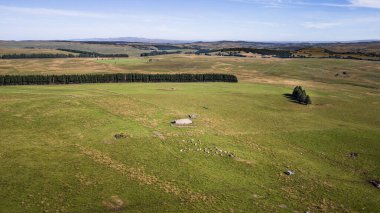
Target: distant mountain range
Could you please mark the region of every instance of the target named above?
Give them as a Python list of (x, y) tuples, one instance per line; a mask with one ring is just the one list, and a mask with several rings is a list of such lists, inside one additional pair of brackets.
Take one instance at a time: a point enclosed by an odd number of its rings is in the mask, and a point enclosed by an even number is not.
[(118, 37), (114, 38), (96, 38), (76, 39), (72, 39), (68, 41), (82, 41), (105, 42), (120, 42), (143, 43), (153, 43), (158, 44), (162, 43), (169, 44), (173, 44), (196, 43), (247, 43), (270, 44), (326, 44), (331, 43), (329, 44), (338, 43), (352, 43), (375, 42), (379, 42), (380, 40), (379, 39), (367, 40), (345, 41), (298, 41), (300, 42), (294, 41), (239, 41), (228, 40), (218, 41), (205, 41), (185, 40), (181, 40), (159, 39), (153, 39), (138, 37)]
[(79, 39), (74, 39), (70, 41), (86, 41), (105, 42), (129, 42), (148, 43), (156, 43), (154, 44), (162, 43), (179, 44), (186, 43), (190, 43), (195, 41), (177, 40), (158, 39), (152, 39), (136, 37), (120, 37), (116, 38), (97, 38)]

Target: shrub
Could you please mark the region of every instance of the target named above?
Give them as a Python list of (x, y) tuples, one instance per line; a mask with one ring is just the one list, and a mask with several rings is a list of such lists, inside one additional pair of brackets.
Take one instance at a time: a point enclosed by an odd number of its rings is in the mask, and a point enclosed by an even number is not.
[(293, 91), (292, 96), (292, 98), (300, 103), (308, 105), (313, 103), (312, 102), (311, 99), (309, 95), (307, 95), (306, 91), (300, 86), (296, 86)]

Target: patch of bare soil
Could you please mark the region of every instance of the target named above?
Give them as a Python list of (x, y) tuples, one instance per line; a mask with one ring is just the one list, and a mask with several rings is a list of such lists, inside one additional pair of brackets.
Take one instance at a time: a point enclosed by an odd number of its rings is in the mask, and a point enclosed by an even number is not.
[(123, 209), (125, 205), (125, 202), (119, 197), (115, 195), (116, 196), (111, 196), (109, 199), (105, 200), (102, 202), (105, 207), (110, 210), (115, 211), (119, 211)]

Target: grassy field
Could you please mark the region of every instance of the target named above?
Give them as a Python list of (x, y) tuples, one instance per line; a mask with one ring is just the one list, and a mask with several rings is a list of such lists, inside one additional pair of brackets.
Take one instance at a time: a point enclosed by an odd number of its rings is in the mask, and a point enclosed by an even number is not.
[[(111, 60), (79, 59), (0, 60), (0, 74), (53, 74), (58, 73), (159, 72), (218, 72), (236, 74), (242, 82), (237, 84), (223, 83), (98, 84), (43, 86), (20, 86), (0, 87), (0, 127), (1, 131), (0, 148), (0, 212), (179, 212), (353, 212), (380, 212), (380, 191), (367, 182), (373, 179), (380, 179), (380, 115), (379, 111), (380, 101), (379, 89), (380, 67), (379, 62), (325, 59), (247, 59), (242, 58), (178, 56), (174, 55), (140, 59), (115, 59)], [(291, 102), (283, 95), (291, 92), (295, 85), (303, 85), (312, 99), (314, 105), (306, 106)], [(171, 127), (170, 120), (184, 118), (189, 114), (199, 115), (190, 128)], [(295, 170), (295, 176), (287, 176), (283, 173), (288, 169)], [(349, 158), (350, 152), (360, 153), (357, 159)], [(122, 134), (124, 138), (116, 139), (114, 134)], [(348, 73), (342, 77), (343, 70)]]
[(8, 60), (2, 60), (0, 64), (0, 75), (13, 74), (66, 74), (89, 73), (122, 73), (126, 72), (145, 73), (178, 73), (182, 72), (191, 73), (206, 73), (210, 72), (225, 73), (231, 73), (237, 75), (241, 81), (252, 82), (283, 83), (285, 81), (289, 84), (294, 85), (295, 81), (299, 80), (304, 81), (345, 84), (362, 86), (364, 87), (379, 88), (380, 84), (380, 63), (368, 61), (327, 59), (270, 59), (248, 58), (220, 57), (175, 55), (144, 58), (112, 59), (50, 59)]

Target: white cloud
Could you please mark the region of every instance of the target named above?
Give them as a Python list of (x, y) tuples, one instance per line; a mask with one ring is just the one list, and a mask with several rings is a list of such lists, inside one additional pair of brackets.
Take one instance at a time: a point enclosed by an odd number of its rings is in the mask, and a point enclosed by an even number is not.
[(342, 25), (342, 23), (336, 22), (306, 22), (302, 24), (305, 28), (312, 29), (327, 29), (339, 26), (340, 25)]
[(59, 16), (80, 17), (96, 18), (100, 18), (107, 17), (103, 14), (93, 13), (80, 11), (64, 10), (55, 9), (39, 8), (14, 7), (1, 5), (0, 6), (0, 11), (4, 11), (21, 13), (25, 13), (35, 15), (40, 15)]
[(380, 9), (380, 0), (350, 0), (351, 6), (356, 7), (360, 7), (375, 8)]
[(380, 0), (347, 0), (347, 3), (340, 3), (342, 4), (336, 3), (328, 3), (324, 2), (322, 3), (318, 2), (316, 3), (311, 1), (305, 0), (228, 0), (228, 1), (244, 3), (257, 4), (259, 4), (271, 7), (278, 7), (286, 5), (316, 6), (335, 7), (340, 7), (353, 8), (358, 7), (371, 8), (380, 9)]
[(185, 22), (191, 20), (191, 19), (179, 17), (161, 15), (141, 14), (128, 14), (106, 13), (98, 13), (83, 11), (69, 10), (42, 8), (19, 7), (15, 7), (0, 5), (0, 15), (2, 11), (16, 13), (32, 15), (66, 17), (92, 18), (109, 19), (126, 19), (124, 18), (136, 19), (143, 22), (171, 21), (174, 22)]

